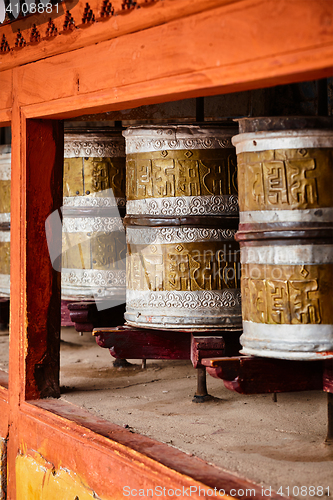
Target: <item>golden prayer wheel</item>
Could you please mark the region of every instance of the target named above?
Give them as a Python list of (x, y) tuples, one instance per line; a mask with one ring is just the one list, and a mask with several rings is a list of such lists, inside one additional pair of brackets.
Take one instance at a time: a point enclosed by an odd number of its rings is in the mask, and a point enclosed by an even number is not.
[(112, 307), (113, 297), (125, 301), (125, 267), (126, 245), (124, 228), (120, 215), (124, 216), (125, 204), (125, 143), (120, 131), (92, 131), (73, 130), (65, 132), (63, 222), (62, 294), (62, 300), (102, 299), (111, 301), (108, 307)]
[(0, 297), (10, 297), (10, 212), (11, 180), (11, 145), (4, 145), (0, 147)]
[(127, 260), (126, 319), (128, 324), (135, 326), (170, 329), (183, 327), (187, 328), (238, 329), (241, 324), (239, 249), (234, 237), (238, 224), (238, 210), (236, 180), (236, 159), (231, 140), (234, 130), (193, 126), (150, 126), (129, 128), (123, 134), (126, 139), (127, 214), (125, 218), (128, 248)]
[(236, 237), (241, 246), (242, 280), (243, 334), (240, 340), (244, 354), (295, 360), (325, 359), (333, 356), (333, 309), (331, 303), (333, 292), (333, 247), (332, 243), (333, 209), (333, 139), (332, 120), (324, 117), (280, 117), (274, 118), (252, 118), (239, 120), (241, 133), (232, 139), (237, 151), (240, 210), (240, 226)]

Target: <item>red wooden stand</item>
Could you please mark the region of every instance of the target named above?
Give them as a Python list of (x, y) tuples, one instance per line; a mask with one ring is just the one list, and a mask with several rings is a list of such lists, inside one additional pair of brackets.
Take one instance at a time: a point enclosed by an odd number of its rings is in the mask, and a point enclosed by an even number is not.
[(319, 361), (294, 361), (255, 357), (253, 356), (237, 356), (233, 357), (226, 357), (203, 359), (201, 362), (211, 376), (222, 379), (226, 388), (244, 394), (272, 393), (313, 390), (323, 390), (328, 393), (328, 421), (326, 443), (333, 444), (333, 360)]
[(193, 402), (203, 402), (209, 399), (206, 383), (206, 371), (201, 362), (203, 359), (215, 356), (222, 356), (239, 353), (239, 337), (242, 331), (221, 331), (213, 332), (209, 331), (197, 332), (200, 337), (196, 335), (191, 329), (172, 330), (138, 329), (124, 325), (112, 328), (95, 328), (93, 334), (96, 338), (96, 342), (102, 347), (109, 349), (112, 356), (116, 358), (139, 359), (172, 359), (177, 360), (190, 358), (198, 374), (197, 387)]

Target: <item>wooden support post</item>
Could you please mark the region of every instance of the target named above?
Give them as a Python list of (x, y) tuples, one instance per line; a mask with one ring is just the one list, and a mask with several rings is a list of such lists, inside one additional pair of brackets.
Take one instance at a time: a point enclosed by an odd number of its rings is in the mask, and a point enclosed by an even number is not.
[[(9, 371), (10, 410), (8, 456), (8, 498), (16, 499), (15, 461), (21, 445), (19, 439), (20, 405), (23, 401), (48, 397), (59, 397), (60, 289), (60, 274), (52, 268), (46, 239), (45, 224), (47, 217), (62, 206), (63, 152), (63, 122), (47, 120), (26, 120), (21, 111), (15, 97), (13, 108), (12, 125), (11, 239), (11, 296), (10, 307), (11, 333)], [(61, 254), (61, 239), (50, 243), (58, 246)]]

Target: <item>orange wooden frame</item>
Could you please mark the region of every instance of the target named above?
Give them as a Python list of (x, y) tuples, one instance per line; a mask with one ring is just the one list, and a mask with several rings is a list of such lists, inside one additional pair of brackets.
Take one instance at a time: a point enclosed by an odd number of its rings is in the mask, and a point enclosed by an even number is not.
[[(103, 499), (122, 498), (122, 486), (128, 483), (138, 487), (161, 483), (174, 486), (204, 485), (229, 489), (236, 485), (252, 486), (194, 458), (95, 418), (73, 406), (42, 398), (58, 396), (60, 306), (59, 277), (52, 269), (48, 257), (44, 228), (46, 217), (61, 205), (62, 181), (62, 120), (88, 113), (105, 112), (184, 98), (224, 93), (331, 76), (333, 56), (333, 14), (329, 0), (159, 0), (148, 6), (65, 34), (0, 55), (0, 126), (12, 125), (11, 332), (8, 390), (4, 376), (0, 375), (0, 436), (8, 438), (8, 500), (16, 499), (15, 463), (18, 452), (36, 450), (57, 467), (62, 465), (78, 472)], [(0, 27), (0, 41), (4, 36), (12, 48), (16, 37), (9, 24)], [(14, 23), (28, 39), (35, 17)], [(80, 0), (72, 11), (76, 25), (80, 26), (84, 2)], [(48, 21), (47, 17), (37, 28), (43, 36)], [(101, 1), (94, 0), (89, 5), (98, 13)], [(61, 32), (62, 17), (53, 19)], [(121, 0), (113, 2), (120, 11)]]

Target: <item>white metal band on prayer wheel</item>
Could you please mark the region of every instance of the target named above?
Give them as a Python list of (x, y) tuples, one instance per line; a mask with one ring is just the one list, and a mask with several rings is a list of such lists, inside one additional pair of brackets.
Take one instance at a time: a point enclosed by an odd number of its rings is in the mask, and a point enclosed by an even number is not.
[(317, 148), (329, 148), (333, 147), (333, 131), (325, 129), (323, 130), (315, 130), (306, 129), (302, 130), (270, 131), (265, 131), (250, 133), (246, 133), (237, 135), (232, 138), (232, 142), (236, 149), (236, 155), (245, 152), (256, 152), (269, 150), (288, 149)]
[(103, 192), (95, 193), (90, 196), (71, 196), (63, 198), (63, 206), (73, 208), (101, 208), (126, 207), (126, 199), (118, 197), (110, 196), (100, 196)]
[(117, 137), (108, 135), (108, 133), (99, 132), (95, 133), (85, 133), (81, 131), (78, 133), (73, 133), (66, 131), (64, 138), (64, 158), (87, 157), (99, 158), (104, 157), (110, 158), (115, 157), (125, 157), (124, 142), (121, 136)]
[(196, 126), (187, 125), (167, 126), (163, 127), (150, 125), (149, 128), (139, 127), (132, 127), (122, 132), (126, 140), (126, 154), (168, 150), (205, 149), (214, 149), (229, 148), (233, 149), (231, 138), (235, 133), (235, 128), (222, 128), (218, 129), (209, 127), (203, 128)]
[(239, 338), (243, 348), (240, 352), (243, 354), (294, 360), (313, 360), (333, 358), (333, 325), (323, 324), (270, 324), (256, 323), (249, 321), (243, 321), (243, 335)]
[(205, 326), (214, 326), (218, 327), (222, 325), (235, 328), (241, 326), (241, 298), (239, 289), (234, 289), (207, 291), (145, 291), (126, 289), (126, 309), (125, 318), (130, 325), (132, 321), (135, 324), (142, 323), (148, 327), (158, 326), (162, 327), (166, 325), (168, 329), (173, 328), (178, 328), (182, 325), (191, 325), (192, 328), (201, 328)]
[(322, 244), (324, 245), (288, 245), (254, 246), (241, 248), (241, 260), (242, 264), (250, 264), (287, 265), (310, 265), (329, 264), (333, 263), (333, 245)]
[(250, 211), (240, 212), (240, 224), (265, 223), (302, 222), (333, 222), (333, 207), (328, 207), (326, 208), (322, 208), (298, 210), (276, 210)]
[(127, 215), (168, 215), (172, 216), (183, 215), (238, 215), (238, 197), (235, 195), (215, 195), (213, 196), (190, 196), (178, 197), (156, 198), (151, 198), (136, 200), (127, 200)]
[(96, 295), (107, 297), (121, 296), (125, 298), (125, 289), (126, 275), (125, 271), (119, 270), (114, 271), (94, 269), (71, 269), (67, 268), (62, 271), (61, 281), (62, 291), (62, 299), (67, 300), (73, 299), (74, 296), (77, 299), (92, 298)]
[(163, 227), (159, 228), (141, 227), (131, 228), (133, 227), (127, 227), (127, 243), (135, 245), (163, 244), (172, 243), (211, 242), (215, 241), (224, 242), (229, 240), (234, 242), (234, 236), (237, 230), (227, 229), (204, 228), (188, 227)]

